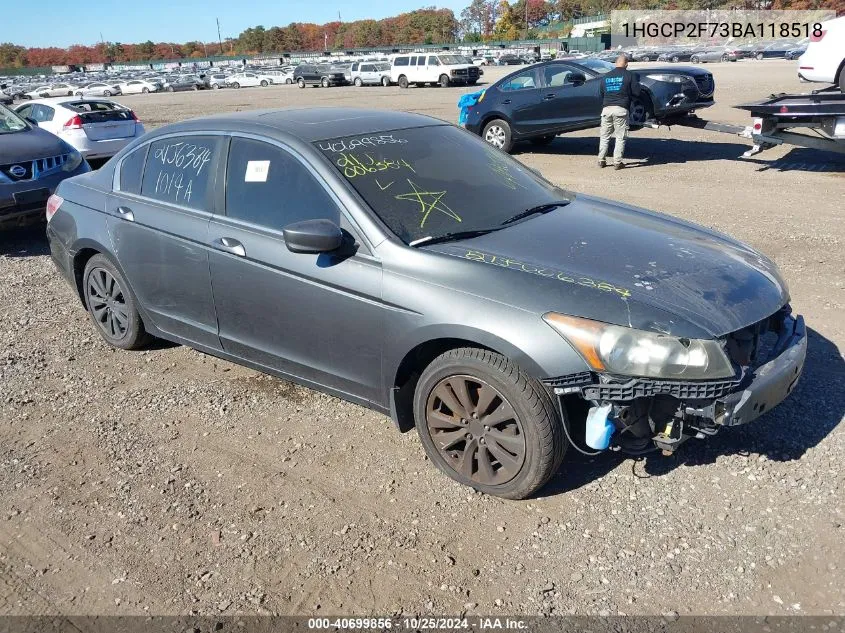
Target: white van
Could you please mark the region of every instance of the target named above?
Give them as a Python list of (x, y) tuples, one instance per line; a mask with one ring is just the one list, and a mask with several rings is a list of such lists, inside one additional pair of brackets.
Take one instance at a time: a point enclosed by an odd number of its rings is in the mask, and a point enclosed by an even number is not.
[(456, 84), (467, 85), (474, 85), (478, 80), (480, 75), (478, 67), (471, 63), (467, 62), (463, 56), (447, 53), (411, 53), (391, 56), (390, 82), (396, 83), (402, 88), (407, 88), (411, 83), (421, 87), (427, 84), (438, 85), (445, 87)]
[(817, 36), (811, 35), (806, 51), (799, 59), (798, 70), (799, 78), (806, 81), (838, 84), (841, 90), (845, 93), (845, 17), (840, 17), (821, 24), (821, 34)]

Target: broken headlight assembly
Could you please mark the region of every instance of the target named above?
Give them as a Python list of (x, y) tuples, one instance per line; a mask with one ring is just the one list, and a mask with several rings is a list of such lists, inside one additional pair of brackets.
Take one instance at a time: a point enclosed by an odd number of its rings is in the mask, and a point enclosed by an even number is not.
[(708, 340), (681, 338), (659, 333), (644, 331), (556, 313), (547, 313), (542, 318), (571, 344), (593, 370), (597, 372), (651, 378), (689, 380), (705, 380), (732, 377), (735, 372), (720, 342), (715, 340)]

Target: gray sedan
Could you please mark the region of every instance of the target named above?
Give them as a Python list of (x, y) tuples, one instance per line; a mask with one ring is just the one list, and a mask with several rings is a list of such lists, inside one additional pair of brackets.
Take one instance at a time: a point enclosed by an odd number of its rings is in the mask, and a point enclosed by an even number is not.
[(708, 437), (726, 426), (750, 422), (789, 395), (803, 368), (807, 338), (802, 318), (791, 315), (787, 288), (774, 264), (758, 252), (723, 235), (663, 215), (563, 190), (466, 131), (419, 114), (349, 109), (309, 108), (235, 113), (162, 127), (131, 144), (100, 170), (60, 184), (47, 229), (53, 258), (107, 344), (137, 350), (156, 336), (318, 389), (388, 414), (402, 431), (416, 427), (429, 458), (452, 478), (487, 493), (515, 499), (531, 495), (557, 472), (568, 444), (588, 452), (612, 449), (638, 454), (657, 448), (670, 453), (687, 439)]

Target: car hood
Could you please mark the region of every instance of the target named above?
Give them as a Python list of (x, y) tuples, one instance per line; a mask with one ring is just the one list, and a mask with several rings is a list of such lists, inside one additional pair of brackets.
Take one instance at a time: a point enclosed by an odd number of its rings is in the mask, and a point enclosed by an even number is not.
[(539, 313), (554, 311), (619, 325), (689, 337), (718, 337), (760, 321), (788, 303), (788, 290), (774, 263), (751, 248), (721, 234), (662, 214), (586, 196), (579, 196), (566, 206), (541, 216), (535, 216), (506, 229), (472, 239), (423, 247), (427, 251), (464, 259), (475, 269), (460, 276), (463, 290)]
[(67, 146), (56, 136), (42, 128), (32, 127), (31, 129), (14, 133), (0, 135), (0, 164), (7, 164), (54, 156), (68, 152)]
[(688, 66), (670, 65), (672, 66), (650, 67), (642, 69), (638, 69), (637, 72), (643, 77), (649, 74), (680, 74), (692, 76), (699, 76), (711, 74), (709, 70), (692, 66)]

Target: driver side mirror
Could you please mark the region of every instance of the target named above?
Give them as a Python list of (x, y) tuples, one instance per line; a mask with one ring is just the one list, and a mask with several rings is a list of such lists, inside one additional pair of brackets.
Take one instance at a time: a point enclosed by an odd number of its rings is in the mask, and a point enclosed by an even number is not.
[(283, 228), (283, 235), (287, 248), (293, 253), (324, 253), (336, 250), (343, 244), (343, 232), (332, 220), (322, 219), (317, 220), (308, 220), (291, 224)]
[(575, 85), (579, 85), (586, 82), (586, 76), (581, 73), (573, 72), (567, 78), (569, 82)]

